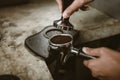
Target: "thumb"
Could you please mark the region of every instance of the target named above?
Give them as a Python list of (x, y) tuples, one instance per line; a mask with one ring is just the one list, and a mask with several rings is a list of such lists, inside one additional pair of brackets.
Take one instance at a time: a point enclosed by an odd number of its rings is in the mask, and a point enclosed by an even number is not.
[(100, 56), (101, 52), (100, 54), (100, 49), (98, 48), (93, 48), (83, 47), (82, 50), (83, 52), (89, 55), (94, 56)]

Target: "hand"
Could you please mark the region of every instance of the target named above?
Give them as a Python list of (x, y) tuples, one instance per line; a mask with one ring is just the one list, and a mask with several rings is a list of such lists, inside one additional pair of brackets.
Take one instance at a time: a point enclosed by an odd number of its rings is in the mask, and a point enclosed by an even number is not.
[(120, 52), (117, 52), (107, 48), (93, 48), (95, 49), (91, 48), (83, 48), (83, 50), (86, 54), (94, 56), (98, 56), (100, 58), (88, 60), (84, 61), (84, 65), (90, 69), (92, 73), (93, 76), (98, 78), (102, 80), (120, 80)]
[[(92, 1), (93, 0), (74, 0), (72, 4), (63, 12), (63, 17), (66, 18), (70, 17), (74, 12), (84, 5)], [(62, 14), (62, 0), (56, 0), (58, 4), (59, 8)]]

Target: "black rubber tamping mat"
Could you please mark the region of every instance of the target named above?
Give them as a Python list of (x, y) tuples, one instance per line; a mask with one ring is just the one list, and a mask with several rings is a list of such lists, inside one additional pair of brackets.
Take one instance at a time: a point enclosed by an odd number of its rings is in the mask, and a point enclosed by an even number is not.
[[(44, 58), (48, 58), (49, 56), (48, 45), (49, 47), (49, 38), (54, 35), (56, 34), (60, 34), (64, 33), (71, 34), (73, 37), (73, 45), (75, 46), (79, 45), (79, 39), (78, 35), (79, 37), (79, 32), (75, 30), (70, 31), (66, 31), (68, 32), (58, 29), (55, 27), (51, 25), (52, 26), (48, 26), (46, 27), (41, 31), (40, 32), (29, 37), (25, 40), (25, 45), (32, 51), (39, 56), (43, 57)], [(53, 32), (50, 31), (53, 30)], [(49, 34), (50, 32), (50, 36)]]

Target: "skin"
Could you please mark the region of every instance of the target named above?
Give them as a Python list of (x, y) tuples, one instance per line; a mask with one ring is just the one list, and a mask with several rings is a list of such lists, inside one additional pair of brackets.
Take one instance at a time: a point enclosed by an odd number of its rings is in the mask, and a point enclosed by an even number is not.
[[(63, 15), (64, 18), (68, 18), (69, 17), (76, 11), (81, 7), (86, 4), (94, 0), (74, 0), (72, 4), (64, 11), (62, 15)], [(62, 0), (56, 0), (56, 3), (57, 1), (61, 14), (62, 12)]]
[(83, 48), (83, 52), (84, 52), (89, 55), (93, 56), (97, 56), (100, 58), (88, 60), (84, 61), (84, 65), (90, 69), (92, 73), (93, 76), (99, 78), (101, 80), (120, 80), (120, 52), (115, 51), (107, 48), (101, 47), (103, 48), (90, 48), (85, 47)]

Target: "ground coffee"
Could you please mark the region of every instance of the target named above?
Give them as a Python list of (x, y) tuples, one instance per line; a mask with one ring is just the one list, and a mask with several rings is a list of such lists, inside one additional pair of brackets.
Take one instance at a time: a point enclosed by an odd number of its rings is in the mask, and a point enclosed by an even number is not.
[(59, 35), (55, 36), (52, 38), (51, 37), (51, 42), (55, 44), (64, 44), (69, 42), (73, 40), (72, 39), (70, 36), (66, 36)]

